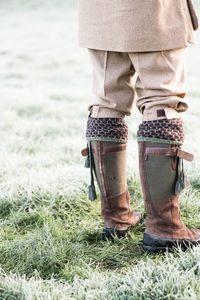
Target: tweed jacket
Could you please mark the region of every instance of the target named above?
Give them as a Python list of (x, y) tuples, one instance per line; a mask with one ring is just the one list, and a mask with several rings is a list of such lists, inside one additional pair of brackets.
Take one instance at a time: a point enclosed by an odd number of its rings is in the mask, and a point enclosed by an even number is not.
[(198, 20), (191, 0), (79, 0), (79, 46), (88, 48), (111, 51), (130, 52), (159, 51), (185, 47), (189, 41), (192, 43), (195, 41), (194, 32), (198, 27)]

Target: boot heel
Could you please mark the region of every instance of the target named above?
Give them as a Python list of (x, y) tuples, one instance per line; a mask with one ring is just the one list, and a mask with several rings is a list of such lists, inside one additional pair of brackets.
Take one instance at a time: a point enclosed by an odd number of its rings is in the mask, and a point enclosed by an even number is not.
[(114, 242), (114, 241), (116, 237), (119, 238), (123, 238), (125, 237), (127, 233), (129, 228), (128, 228), (124, 230), (118, 230), (115, 228), (103, 228), (102, 236), (102, 240), (105, 241), (110, 241)]
[(143, 243), (142, 247), (144, 251), (153, 252), (151, 253), (156, 253), (161, 251), (165, 251), (169, 248), (170, 248), (176, 244), (172, 239), (170, 240), (156, 236), (155, 236), (148, 234), (144, 233), (143, 242)]

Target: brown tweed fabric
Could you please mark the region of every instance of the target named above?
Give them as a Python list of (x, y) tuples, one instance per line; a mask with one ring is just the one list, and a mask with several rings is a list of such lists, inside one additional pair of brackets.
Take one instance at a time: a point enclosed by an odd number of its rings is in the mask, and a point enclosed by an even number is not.
[(125, 143), (128, 141), (128, 127), (124, 120), (123, 120), (119, 118), (95, 118), (89, 117), (88, 120), (87, 125), (86, 136), (88, 140), (96, 140), (109, 141), (113, 141)]
[(181, 144), (184, 142), (184, 135), (183, 122), (181, 118), (176, 118), (172, 119), (165, 119), (148, 121), (144, 121), (139, 127), (138, 134), (137, 132), (138, 139), (144, 138), (143, 141), (145, 138), (150, 139), (155, 139), (171, 141), (176, 143)]

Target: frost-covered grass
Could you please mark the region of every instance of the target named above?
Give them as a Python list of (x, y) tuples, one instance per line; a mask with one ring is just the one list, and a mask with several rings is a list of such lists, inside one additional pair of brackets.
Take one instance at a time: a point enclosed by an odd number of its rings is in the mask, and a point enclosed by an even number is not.
[[(100, 216), (100, 202), (90, 203), (87, 198), (88, 170), (83, 168), (83, 160), (79, 152), (85, 145), (84, 134), (88, 112), (87, 107), (92, 98), (91, 87), (91, 69), (87, 51), (77, 47), (77, 28), (76, 1), (56, 0), (31, 1), (23, 0), (0, 0), (0, 7), (0, 80), (1, 84), (0, 93), (0, 135), (1, 139), (0, 148), (0, 268), (0, 299), (144, 299), (200, 299), (200, 276), (199, 267), (200, 251), (198, 247), (183, 254), (179, 249), (175, 254), (157, 255), (147, 255), (142, 252), (141, 245), (144, 223), (129, 232), (125, 240), (117, 240), (114, 244), (101, 242), (102, 220)], [(183, 220), (188, 227), (200, 227), (200, 180), (199, 173), (200, 163), (199, 150), (200, 124), (199, 120), (200, 112), (199, 102), (200, 98), (200, 44), (188, 48), (188, 81), (190, 110), (184, 115), (186, 134), (185, 149), (195, 154), (195, 162), (186, 165), (192, 186), (181, 196), (181, 212)], [(130, 138), (128, 146), (128, 182), (132, 197), (132, 203), (135, 209), (143, 212), (144, 208), (138, 173), (136, 133), (140, 118), (135, 106), (132, 116), (127, 119), (130, 131)]]
[(124, 300), (131, 299), (139, 299), (143, 300), (150, 299), (157, 299), (161, 300), (166, 299), (199, 299), (200, 291), (200, 287), (199, 283), (200, 279), (200, 248), (195, 248), (192, 250), (189, 249), (185, 254), (178, 250), (174, 255), (167, 253), (164, 257), (160, 257), (153, 261), (150, 257), (146, 258), (146, 262), (140, 262), (136, 267), (130, 266), (128, 270), (123, 275), (115, 274), (111, 272), (100, 273), (98, 269), (85, 264), (85, 280), (78, 275), (74, 278), (73, 282), (52, 279), (48, 280), (42, 280), (36, 271), (31, 279), (25, 276), (21, 276), (12, 274), (6, 275), (3, 270), (0, 270), (0, 287), (1, 299), (83, 299), (97, 299), (102, 300), (106, 299), (113, 300), (120, 299)]

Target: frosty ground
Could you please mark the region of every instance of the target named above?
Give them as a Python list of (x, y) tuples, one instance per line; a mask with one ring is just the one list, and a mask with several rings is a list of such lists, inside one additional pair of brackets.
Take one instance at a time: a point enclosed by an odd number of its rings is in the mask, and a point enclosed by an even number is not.
[[(88, 170), (83, 168), (84, 161), (80, 154), (81, 149), (85, 147), (85, 130), (88, 113), (87, 107), (92, 99), (91, 86), (91, 69), (87, 51), (77, 47), (77, 1), (53, 0), (34, 1), (16, 0), (1, 0), (0, 7), (0, 85), (0, 138), (0, 299), (180, 299), (200, 299), (200, 249), (197, 247), (184, 253), (179, 250), (174, 254), (158, 255), (149, 255), (142, 252), (141, 245), (144, 223), (129, 232), (125, 240), (118, 240), (113, 244), (101, 242), (102, 220), (100, 216), (100, 202), (90, 203), (87, 198), (87, 187), (89, 180)], [(200, 226), (200, 163), (199, 148), (200, 126), (200, 55), (200, 44), (188, 48), (188, 96), (189, 110), (183, 117), (185, 122), (186, 140), (184, 148), (195, 155), (194, 163), (185, 163), (192, 186), (181, 196), (181, 215), (186, 225), (191, 228)], [(132, 117), (126, 118), (130, 129), (128, 149), (128, 182), (135, 210), (144, 212), (143, 201), (138, 172), (136, 132), (141, 117), (134, 106)]]

